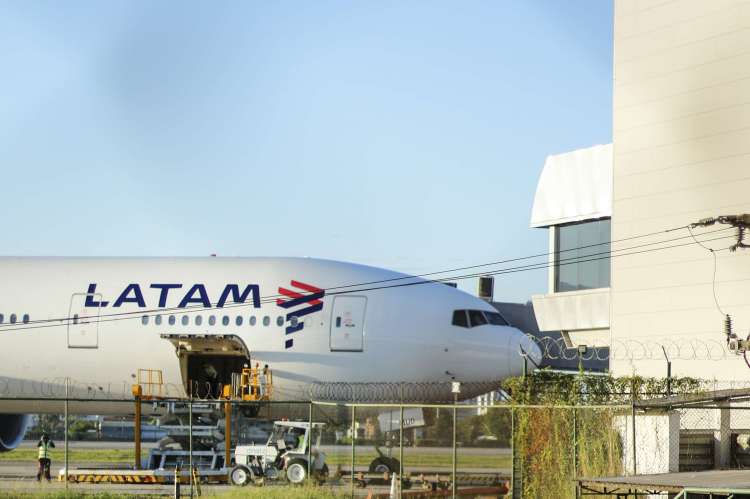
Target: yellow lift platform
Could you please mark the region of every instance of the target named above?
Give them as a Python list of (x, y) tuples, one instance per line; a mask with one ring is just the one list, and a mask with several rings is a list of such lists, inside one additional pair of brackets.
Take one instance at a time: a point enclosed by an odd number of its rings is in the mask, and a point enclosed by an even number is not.
[[(136, 383), (132, 385), (131, 390), (135, 402), (134, 421), (134, 470), (90, 470), (69, 471), (68, 481), (96, 483), (104, 482), (117, 483), (164, 483), (174, 478), (171, 472), (164, 470), (141, 470), (141, 446), (142, 402), (147, 401), (167, 400), (164, 392), (163, 371), (155, 369), (138, 369)], [(231, 460), (231, 423), (232, 403), (241, 402), (261, 402), (270, 400), (273, 393), (273, 380), (272, 371), (266, 366), (261, 368), (257, 363), (255, 368), (246, 367), (239, 373), (232, 373), (231, 384), (224, 385), (221, 399), (224, 403), (225, 420), (225, 452), (224, 461), (226, 470)], [(227, 477), (226, 472), (202, 472), (203, 478), (209, 481), (226, 481)], [(190, 470), (182, 470), (179, 475), (189, 474)], [(60, 480), (65, 480), (61, 474)]]

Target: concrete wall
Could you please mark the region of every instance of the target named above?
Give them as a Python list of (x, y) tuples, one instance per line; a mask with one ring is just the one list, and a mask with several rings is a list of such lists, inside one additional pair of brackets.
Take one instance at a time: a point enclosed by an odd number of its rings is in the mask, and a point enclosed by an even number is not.
[[(635, 422), (636, 474), (650, 474), (676, 472), (679, 470), (679, 449), (680, 415), (676, 412), (660, 414), (637, 414)], [(632, 417), (623, 415), (615, 418), (614, 424), (620, 436), (623, 447), (623, 471), (625, 475), (633, 475), (633, 422)]]
[[(614, 157), (612, 241), (685, 225), (704, 217), (750, 211), (750, 2), (737, 0), (615, 0), (613, 133)], [(725, 380), (750, 381), (750, 371), (742, 359), (732, 355), (725, 361), (692, 360), (719, 356), (723, 344), (722, 317), (715, 304), (712, 290), (713, 262), (710, 252), (694, 245), (612, 259), (611, 316), (612, 371), (616, 374), (664, 375), (666, 367), (657, 345), (665, 344), (672, 350), (674, 374)], [(717, 254), (716, 293), (721, 307), (735, 318), (736, 331), (745, 337), (750, 329), (750, 251), (731, 253), (724, 251)], [(686, 229), (656, 236), (613, 244), (613, 250), (651, 242), (688, 236)], [(647, 345), (648, 355), (636, 352), (632, 362), (620, 353), (638, 349), (637, 344)], [(729, 239), (705, 243), (715, 248), (726, 248), (733, 242)], [(686, 244), (690, 239), (681, 239), (665, 245)], [(697, 235), (723, 227), (695, 231)]]

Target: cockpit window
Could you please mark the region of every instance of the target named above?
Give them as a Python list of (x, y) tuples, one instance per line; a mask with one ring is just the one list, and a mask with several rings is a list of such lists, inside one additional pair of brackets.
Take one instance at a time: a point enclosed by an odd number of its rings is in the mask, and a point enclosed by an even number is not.
[(507, 321), (497, 312), (484, 312), (484, 314), (491, 325), (505, 326), (509, 325)]
[(488, 322), (484, 315), (482, 311), (478, 310), (468, 310), (471, 327), (481, 326), (487, 324)]
[(479, 310), (455, 310), (453, 313), (452, 324), (459, 327), (470, 328), (489, 324), (495, 326), (509, 326), (509, 323), (498, 313)]
[(466, 312), (465, 310), (455, 310), (453, 313), (452, 325), (467, 328), (469, 327)]

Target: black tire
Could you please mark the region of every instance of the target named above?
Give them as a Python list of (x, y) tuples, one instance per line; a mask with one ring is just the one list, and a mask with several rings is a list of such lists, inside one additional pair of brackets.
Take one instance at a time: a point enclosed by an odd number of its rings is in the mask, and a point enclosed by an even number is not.
[(307, 478), (307, 462), (301, 459), (292, 459), (287, 463), (286, 470), (287, 480), (291, 483), (295, 485), (300, 485), (304, 483)]
[(245, 486), (252, 482), (253, 475), (250, 469), (243, 465), (238, 465), (233, 468), (230, 473), (229, 477), (232, 484), (238, 486)]
[(391, 473), (398, 473), (400, 468), (400, 464), (398, 460), (399, 459), (384, 456), (375, 458), (370, 464), (369, 467), (369, 472), (384, 473), (386, 472)]

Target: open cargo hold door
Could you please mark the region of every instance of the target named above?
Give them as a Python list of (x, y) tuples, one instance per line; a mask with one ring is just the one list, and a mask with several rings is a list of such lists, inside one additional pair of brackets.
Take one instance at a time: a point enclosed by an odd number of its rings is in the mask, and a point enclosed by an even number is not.
[(174, 345), (180, 364), (180, 370), (184, 387), (187, 394), (200, 399), (221, 397), (223, 385), (232, 385), (232, 374), (241, 372), (245, 365), (250, 366), (250, 353), (242, 339), (236, 335), (206, 335), (162, 334), (161, 337), (169, 341)]

